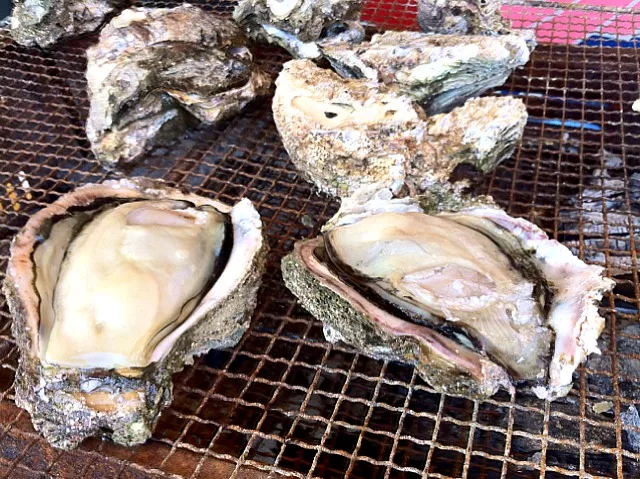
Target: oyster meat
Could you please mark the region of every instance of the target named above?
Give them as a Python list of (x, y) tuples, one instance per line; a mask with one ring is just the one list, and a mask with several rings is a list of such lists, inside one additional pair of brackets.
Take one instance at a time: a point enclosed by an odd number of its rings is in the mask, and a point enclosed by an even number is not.
[(405, 361), (416, 365), (420, 374), (437, 390), (474, 397), (488, 397), (502, 387), (510, 389), (520, 381), (534, 381), (537, 396), (552, 399), (566, 395), (571, 388), (573, 372), (589, 353), (598, 352), (597, 341), (605, 322), (598, 314), (597, 303), (614, 283), (601, 275), (604, 269), (581, 262), (568, 249), (525, 220), (512, 218), (485, 199), (468, 200), (452, 196), (442, 200), (393, 199), (390, 190), (363, 189), (344, 202), (339, 212), (324, 228), (321, 237), (298, 242), (282, 263), (284, 282), (311, 313), (322, 321), (328, 341), (342, 340), (373, 356)]
[(236, 114), (258, 96), (266, 93), (270, 84), (270, 77), (255, 67), (241, 31), (233, 22), (216, 16), (192, 5), (186, 4), (172, 9), (132, 8), (124, 11), (107, 25), (101, 33), (99, 43), (88, 50), (87, 77), (90, 101), (90, 110), (87, 125), (87, 134), (96, 157), (106, 166), (114, 166), (121, 162), (130, 162), (137, 159), (152, 146), (172, 141), (192, 125), (200, 123), (212, 124)]
[(214, 348), (234, 346), (247, 328), (263, 272), (266, 249), (258, 213), (247, 199), (232, 207), (140, 178), (82, 186), (35, 214), (13, 240), (4, 289), (14, 319), (12, 329), (21, 355), (15, 381), (16, 404), (30, 412), (34, 426), (56, 447), (73, 448), (88, 436), (106, 435), (125, 446), (144, 442), (150, 435), (162, 408), (172, 401), (171, 375), (193, 361), (193, 356)]
[(281, 46), (297, 58), (319, 58), (321, 54), (320, 45), (337, 41), (358, 42), (363, 40), (365, 36), (364, 29), (358, 21), (362, 0), (241, 0), (234, 10), (233, 17), (252, 39)]
[(490, 171), (501, 161), (511, 155), (523, 132), (527, 117), (526, 109), (521, 100), (508, 97), (492, 97), (472, 99), (449, 113), (426, 117), (422, 109), (414, 105), (409, 97), (398, 92), (395, 88), (368, 79), (344, 79), (330, 70), (319, 68), (309, 60), (294, 60), (286, 63), (276, 82), (276, 91), (273, 103), (274, 120), (291, 159), (298, 169), (321, 190), (332, 195), (348, 196), (363, 185), (380, 184), (397, 192), (406, 187), (418, 191), (433, 183), (447, 181), (458, 165), (467, 164), (483, 172)]
[(109, 15), (114, 14), (127, 6), (130, 2), (125, 0), (15, 0), (11, 21), (11, 34), (14, 40), (21, 45), (32, 46), (48, 47), (62, 39), (76, 36), (93, 31), (99, 28)]
[(484, 92), (505, 82), (514, 69), (529, 62), (530, 51), (524, 37), (517, 34), (490, 36), (433, 35), (417, 32), (390, 32), (374, 35), (371, 41), (358, 44), (335, 43), (323, 46), (323, 54), (342, 77), (349, 78), (367, 78), (398, 86), (399, 90), (408, 94), (423, 106), (430, 115), (445, 112)]
[(418, 0), (418, 22), (422, 30), (427, 33), (456, 34), (460, 35), (471, 34), (499, 34), (509, 32), (510, 26), (509, 22), (503, 19), (500, 11), (502, 0)]

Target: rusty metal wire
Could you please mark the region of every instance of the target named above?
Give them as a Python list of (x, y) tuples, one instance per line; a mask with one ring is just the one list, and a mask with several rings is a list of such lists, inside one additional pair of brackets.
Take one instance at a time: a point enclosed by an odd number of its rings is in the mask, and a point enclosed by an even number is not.
[[(132, 174), (158, 178), (231, 203), (244, 196), (255, 202), (263, 216), (271, 249), (268, 271), (252, 326), (236, 349), (210, 352), (175, 377), (175, 401), (162, 415), (152, 440), (139, 447), (126, 448), (93, 438), (71, 453), (53, 449), (33, 430), (28, 415), (14, 405), (12, 383), (18, 357), (4, 300), (0, 298), (0, 477), (218, 478), (225, 477), (420, 478), (640, 477), (640, 430), (631, 413), (640, 405), (640, 341), (637, 225), (640, 221), (640, 117), (630, 106), (640, 94), (638, 41), (624, 36), (640, 29), (640, 12), (587, 8), (537, 2), (527, 10), (520, 3), (505, 8), (517, 27), (536, 27), (540, 43), (530, 62), (494, 94), (514, 94), (525, 100), (531, 118), (517, 152), (480, 185), (478, 192), (491, 194), (510, 214), (525, 217), (570, 246), (585, 260), (603, 265), (616, 278), (617, 287), (601, 304), (608, 324), (599, 344), (603, 352), (578, 370), (570, 396), (553, 403), (543, 402), (524, 389), (480, 402), (435, 393), (408, 365), (372, 360), (344, 346), (325, 343), (320, 323), (303, 310), (282, 284), (278, 262), (296, 240), (317, 234), (322, 223), (336, 211), (337, 204), (314, 190), (296, 174), (277, 136), (267, 98), (221, 126), (193, 131), (173, 147), (154, 151)], [(0, 30), (0, 271), (5, 269), (10, 239), (34, 212), (76, 186), (113, 176), (96, 164), (83, 131), (88, 105), (84, 82), (85, 49), (96, 37), (67, 43), (50, 51), (20, 47)], [(363, 18), (384, 28), (415, 28), (416, 1), (398, 0), (366, 1)], [(264, 67), (275, 74), (287, 57), (277, 49), (261, 48), (257, 55)], [(234, 2), (194, 1), (220, 14), (231, 14)], [(604, 29), (611, 34), (605, 40), (578, 41)], [(178, 2), (138, 1), (147, 6), (172, 6)]]

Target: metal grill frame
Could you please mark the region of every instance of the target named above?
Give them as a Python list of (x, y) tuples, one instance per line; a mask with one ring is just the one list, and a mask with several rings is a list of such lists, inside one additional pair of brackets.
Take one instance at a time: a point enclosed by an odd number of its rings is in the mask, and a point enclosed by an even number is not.
[[(259, 478), (263, 477), (382, 478), (640, 477), (640, 425), (625, 420), (627, 408), (640, 406), (640, 351), (638, 244), (627, 234), (628, 250), (598, 249), (609, 272), (612, 256), (628, 257), (631, 267), (616, 279), (617, 289), (605, 298), (600, 309), (608, 323), (600, 343), (604, 354), (578, 369), (570, 396), (556, 402), (541, 401), (524, 389), (510, 395), (503, 392), (483, 402), (436, 393), (407, 365), (367, 358), (346, 346), (325, 343), (320, 323), (303, 310), (283, 285), (278, 263), (296, 240), (317, 235), (322, 224), (337, 210), (337, 203), (318, 193), (296, 174), (276, 133), (267, 99), (258, 102), (237, 117), (217, 127), (193, 131), (171, 148), (156, 150), (130, 174), (157, 178), (230, 203), (248, 196), (261, 211), (271, 248), (268, 269), (250, 330), (233, 350), (212, 351), (174, 377), (175, 402), (163, 413), (153, 438), (144, 445), (128, 449), (100, 439), (89, 439), (73, 452), (53, 450), (33, 429), (28, 414), (14, 405), (12, 383), (18, 356), (4, 299), (0, 297), (0, 477), (48, 477)], [(556, 239), (573, 238), (580, 257), (593, 253), (581, 203), (585, 189), (594, 187), (594, 170), (606, 168), (604, 150), (620, 157), (622, 212), (631, 228), (640, 206), (632, 188), (631, 175), (640, 172), (640, 114), (630, 111), (631, 102), (639, 96), (640, 58), (637, 41), (631, 47), (570, 45), (570, 31), (589, 32), (605, 22), (618, 33), (640, 29), (640, 11), (525, 0), (505, 6), (517, 26), (550, 16), (549, 9), (563, 11), (537, 30), (540, 43), (529, 64), (515, 73), (499, 93), (519, 93), (532, 116), (517, 152), (482, 183), (477, 192), (491, 194), (511, 214), (537, 223)], [(84, 77), (86, 48), (96, 36), (62, 44), (51, 51), (19, 47), (0, 29), (0, 271), (5, 271), (10, 240), (31, 214), (78, 185), (115, 176), (99, 167), (92, 155), (83, 130), (88, 108)], [(416, 28), (414, 0), (369, 0), (362, 16), (382, 28)], [(260, 64), (275, 75), (287, 57), (278, 49), (257, 47)], [(611, 240), (604, 182), (600, 179), (602, 198), (602, 239), (607, 246)], [(231, 13), (235, 2), (191, 1), (225, 16)], [(578, 227), (574, 232), (563, 229), (563, 212), (578, 212)], [(137, 4), (163, 7), (180, 3), (143, 0)], [(611, 412), (595, 413), (592, 406), (611, 402)]]

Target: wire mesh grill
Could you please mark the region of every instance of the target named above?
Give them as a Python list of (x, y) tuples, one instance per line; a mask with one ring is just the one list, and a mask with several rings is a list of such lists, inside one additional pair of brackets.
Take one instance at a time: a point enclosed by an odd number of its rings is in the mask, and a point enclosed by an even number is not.
[[(158, 178), (228, 202), (247, 196), (261, 209), (271, 249), (267, 273), (252, 326), (236, 349), (210, 352), (174, 377), (175, 402), (162, 415), (152, 440), (131, 449), (96, 439), (88, 440), (75, 452), (53, 450), (33, 429), (28, 414), (14, 406), (12, 383), (18, 357), (3, 297), (0, 301), (0, 473), (2, 477), (220, 478), (225, 477), (420, 478), (640, 477), (640, 339), (637, 229), (640, 221), (640, 115), (631, 111), (631, 103), (640, 96), (638, 41), (630, 34), (640, 30), (640, 12), (531, 2), (504, 7), (516, 27), (536, 28), (540, 43), (529, 63), (494, 93), (519, 95), (526, 103), (531, 117), (518, 151), (483, 182), (478, 192), (491, 194), (510, 214), (525, 217), (570, 246), (585, 260), (603, 265), (616, 278), (617, 287), (601, 304), (608, 325), (599, 343), (603, 352), (578, 369), (570, 396), (550, 404), (522, 390), (480, 402), (435, 393), (408, 365), (371, 359), (347, 347), (325, 343), (320, 324), (301, 308), (282, 284), (278, 262), (296, 240), (315, 235), (338, 206), (297, 177), (273, 125), (268, 98), (220, 127), (194, 130), (172, 148), (155, 150), (132, 174)], [(83, 130), (88, 107), (84, 78), (85, 48), (95, 37), (69, 43), (50, 51), (19, 47), (0, 31), (0, 270), (5, 270), (10, 239), (26, 221), (28, 216), (79, 184), (101, 181), (109, 176), (93, 159)], [(366, 3), (362, 17), (385, 28), (415, 28), (415, 1), (371, 0)], [(257, 54), (264, 67), (275, 74), (287, 57), (277, 49), (261, 48)], [(219, 13), (230, 14), (234, 2), (194, 2)], [(173, 6), (175, 2), (139, 1), (146, 6)]]

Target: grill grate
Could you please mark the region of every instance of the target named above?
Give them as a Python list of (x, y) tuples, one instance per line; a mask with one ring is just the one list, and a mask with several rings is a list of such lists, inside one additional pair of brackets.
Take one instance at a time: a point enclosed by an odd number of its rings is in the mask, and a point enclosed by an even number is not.
[[(640, 30), (640, 12), (544, 2), (521, 2), (504, 8), (517, 27), (536, 28), (540, 43), (530, 62), (495, 93), (520, 95), (526, 103), (531, 117), (518, 151), (479, 187), (479, 192), (491, 194), (510, 214), (527, 218), (572, 247), (582, 257), (606, 267), (617, 280), (617, 287), (601, 304), (608, 324), (600, 342), (603, 352), (578, 370), (570, 396), (553, 403), (543, 402), (524, 390), (479, 402), (436, 393), (407, 365), (370, 359), (346, 347), (326, 344), (320, 324), (300, 307), (282, 283), (278, 262), (297, 239), (316, 235), (338, 205), (298, 178), (277, 136), (267, 100), (258, 103), (242, 115), (218, 127), (193, 131), (173, 148), (156, 150), (131, 174), (159, 178), (229, 202), (248, 196), (260, 209), (271, 246), (268, 270), (250, 330), (234, 350), (212, 351), (174, 377), (175, 402), (162, 415), (152, 441), (131, 449), (93, 438), (71, 453), (52, 449), (34, 432), (27, 414), (14, 406), (12, 383), (18, 357), (4, 300), (0, 298), (0, 473), (1, 477), (236, 478), (286, 477), (359, 478), (477, 478), (640, 477), (640, 347), (638, 245), (631, 232), (640, 220), (640, 115), (631, 111), (631, 104), (639, 95), (639, 40), (627, 35)], [(109, 176), (93, 159), (83, 130), (89, 104), (84, 90), (85, 48), (95, 37), (77, 41), (46, 52), (17, 46), (0, 30), (0, 270), (5, 270), (10, 240), (29, 216), (78, 184), (101, 181)], [(370, 0), (362, 17), (385, 28), (415, 28), (415, 0)], [(274, 75), (286, 57), (278, 49), (260, 48), (258, 58)], [(223, 15), (232, 12), (233, 2), (197, 2)], [(138, 1), (148, 6), (172, 6), (178, 2)]]

